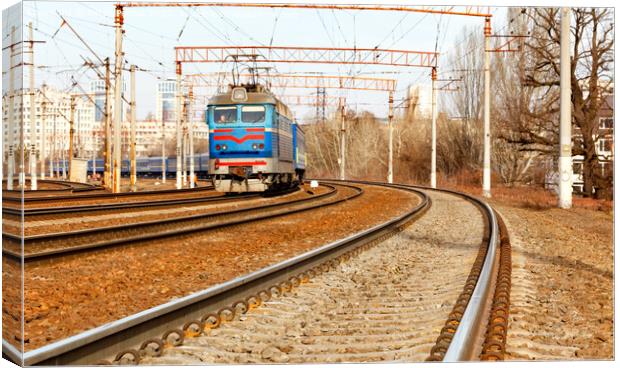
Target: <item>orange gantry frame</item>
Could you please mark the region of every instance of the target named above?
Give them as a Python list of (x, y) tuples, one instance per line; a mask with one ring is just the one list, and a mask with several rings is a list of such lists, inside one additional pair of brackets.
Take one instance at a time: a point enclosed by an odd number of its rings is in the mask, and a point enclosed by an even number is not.
[(290, 47), (271, 46), (175, 46), (177, 64), (191, 62), (195, 63), (222, 62), (232, 61), (236, 57), (240, 55), (253, 55), (256, 62), (289, 63), (352, 64), (362, 64), (419, 67), (431, 67), (436, 65), (438, 53), (433, 52), (401, 50), (352, 48)]
[[(364, 77), (342, 76), (310, 75), (297, 75), (277, 74), (266, 77), (260, 77), (260, 79), (266, 80), (270, 87), (295, 88), (321, 88), (359, 90), (368, 90), (394, 92), (396, 88), (396, 80), (390, 79)], [(204, 73), (202, 74), (188, 74), (184, 76), (185, 81), (194, 86), (201, 87), (215, 87), (224, 86), (231, 82), (230, 75), (223, 73)], [(252, 74), (241, 74), (239, 78), (248, 79), (252, 78)]]
[[(288, 105), (307, 106), (321, 106), (323, 103), (323, 97), (321, 96), (317, 97), (316, 93), (315, 95), (278, 95), (278, 99)], [(325, 98), (325, 106), (339, 106), (342, 102), (342, 97), (326, 95)], [(201, 105), (206, 106), (208, 101), (211, 96), (199, 95), (201, 96), (195, 96), (195, 102)]]
[(457, 7), (453, 6), (445, 7), (410, 6), (388, 5), (363, 5), (341, 4), (305, 4), (251, 3), (198, 2), (179, 2), (175, 3), (157, 2), (150, 3), (146, 2), (118, 2), (117, 7), (241, 7), (264, 8), (314, 9), (337, 10), (361, 10), (384, 11), (397, 11), (427, 13), (484, 17), (492, 17), (488, 7), (480, 6), (463, 6)]

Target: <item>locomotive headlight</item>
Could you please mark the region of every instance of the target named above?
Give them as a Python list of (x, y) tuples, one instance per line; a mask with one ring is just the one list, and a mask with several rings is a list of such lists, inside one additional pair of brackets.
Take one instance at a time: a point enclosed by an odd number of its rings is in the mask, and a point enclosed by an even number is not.
[(258, 148), (258, 146), (255, 142), (253, 145), (252, 143), (252, 148), (253, 150), (257, 150)]
[(226, 148), (228, 148), (226, 144), (224, 144), (222, 146), (222, 150), (224, 151), (228, 149)]

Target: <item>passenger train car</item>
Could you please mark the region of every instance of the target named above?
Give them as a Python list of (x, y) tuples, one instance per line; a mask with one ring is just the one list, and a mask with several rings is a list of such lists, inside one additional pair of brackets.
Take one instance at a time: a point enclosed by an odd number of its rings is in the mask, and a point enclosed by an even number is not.
[[(162, 171), (162, 157), (138, 157), (136, 160), (136, 171), (137, 175), (147, 177), (161, 177)], [(206, 178), (208, 175), (208, 163), (209, 157), (208, 153), (194, 154), (194, 169), (195, 173), (198, 178)], [(167, 176), (174, 176), (176, 173), (176, 158), (165, 158), (165, 171)], [(58, 160), (54, 161), (54, 168), (58, 176), (61, 175), (63, 164), (66, 169), (68, 166), (68, 160)], [(101, 157), (94, 161), (95, 169), (95, 173), (99, 174), (103, 174), (104, 166), (104, 161)], [(121, 173), (122, 176), (129, 176), (130, 163), (128, 159), (122, 160)], [(88, 160), (87, 169), (87, 174), (91, 175), (93, 171), (93, 160)], [(186, 168), (189, 172), (189, 165), (190, 161), (188, 157)]]
[(223, 192), (259, 192), (297, 185), (303, 180), (306, 160), (304, 133), (300, 126), (296, 123), (290, 110), (270, 92), (260, 85), (244, 85), (228, 89), (226, 93), (213, 96), (209, 101), (205, 115), (209, 126), (209, 171), (216, 190)]

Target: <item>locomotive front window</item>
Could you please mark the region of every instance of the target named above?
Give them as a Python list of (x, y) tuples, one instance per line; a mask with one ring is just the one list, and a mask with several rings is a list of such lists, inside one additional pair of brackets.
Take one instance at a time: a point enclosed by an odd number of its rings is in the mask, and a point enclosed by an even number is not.
[(246, 123), (259, 123), (264, 122), (265, 118), (265, 106), (242, 106), (242, 121)]
[(237, 121), (237, 106), (221, 106), (214, 108), (214, 122), (223, 124), (228, 123), (232, 123)]

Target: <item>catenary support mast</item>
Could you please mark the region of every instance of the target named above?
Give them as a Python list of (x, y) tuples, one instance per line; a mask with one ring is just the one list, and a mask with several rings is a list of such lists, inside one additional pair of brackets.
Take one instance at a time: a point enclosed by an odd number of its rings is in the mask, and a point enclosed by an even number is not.
[(29, 90), (30, 98), (30, 152), (29, 156), (30, 170), (30, 176), (31, 190), (37, 190), (37, 147), (36, 143), (37, 139), (36, 128), (36, 119), (35, 96), (35, 83), (34, 60), (34, 49), (33, 26), (31, 21), (29, 25), (30, 53), (30, 63), (29, 67), (30, 71), (30, 92)]
[(182, 154), (182, 133), (181, 129), (182, 117), (182, 112), (183, 108), (182, 103), (182, 70), (181, 63), (177, 61), (176, 68), (176, 94), (177, 101), (176, 106), (176, 142), (177, 140), (176, 149), (176, 189), (182, 189), (182, 162), (181, 158)]
[(130, 69), (130, 87), (131, 91), (130, 112), (130, 159), (130, 188), (133, 193), (137, 190), (136, 159), (136, 91), (135, 76), (136, 66), (131, 64)]
[(559, 207), (567, 209), (572, 207), (572, 155), (571, 132), (572, 117), (571, 114), (571, 78), (570, 74), (571, 70), (570, 51), (570, 22), (571, 18), (570, 13), (572, 9), (565, 7), (561, 9), (561, 34), (560, 67), (560, 135), (559, 170)]
[(194, 125), (193, 118), (194, 113), (192, 108), (194, 103), (193, 86), (191, 85), (189, 86), (188, 117), (189, 141), (190, 178), (189, 177), (190, 183), (190, 188), (195, 188), (195, 179), (194, 154), (194, 148), (193, 125)]
[(430, 183), (432, 188), (436, 188), (436, 150), (437, 128), (437, 104), (436, 99), (437, 93), (436, 89), (437, 71), (436, 67), (432, 67), (431, 76), (432, 81), (431, 85), (432, 91), (432, 106), (431, 113), (432, 117), (431, 134), (431, 164)]
[(485, 40), (484, 65), (484, 117), (483, 140), (483, 196), (487, 197), (491, 197), (491, 143), (490, 120), (490, 56), (491, 18), (485, 18), (484, 36)]
[(15, 33), (16, 27), (12, 25), (11, 30), (11, 46), (9, 49), (9, 83), (8, 98), (9, 102), (8, 123), (8, 131), (7, 176), (7, 190), (13, 190), (13, 180), (15, 160), (14, 155), (14, 151), (15, 147), (14, 142), (14, 128), (15, 126), (14, 121), (15, 97), (14, 74), (14, 64), (13, 60), (14, 56)]
[[(345, 108), (345, 103), (344, 98), (340, 98), (340, 104), (339, 108), (341, 124), (341, 143), (340, 154), (341, 158), (340, 167), (340, 180), (345, 180), (345, 173), (346, 143)], [(323, 103), (325, 101), (323, 98)]]
[(115, 76), (114, 91), (114, 155), (113, 164), (114, 168), (113, 181), (113, 192), (118, 194), (121, 190), (121, 139), (122, 105), (122, 66), (123, 62), (122, 47), (122, 39), (123, 29), (122, 31), (123, 20), (122, 7), (117, 4), (115, 18), (116, 34), (115, 67), (114, 78)]
[(388, 138), (388, 142), (389, 140), (388, 147), (388, 175), (387, 177), (388, 183), (393, 183), (393, 100), (394, 100), (392, 91), (390, 91), (389, 94), (388, 104), (389, 108), (388, 115), (388, 131), (389, 129)]

